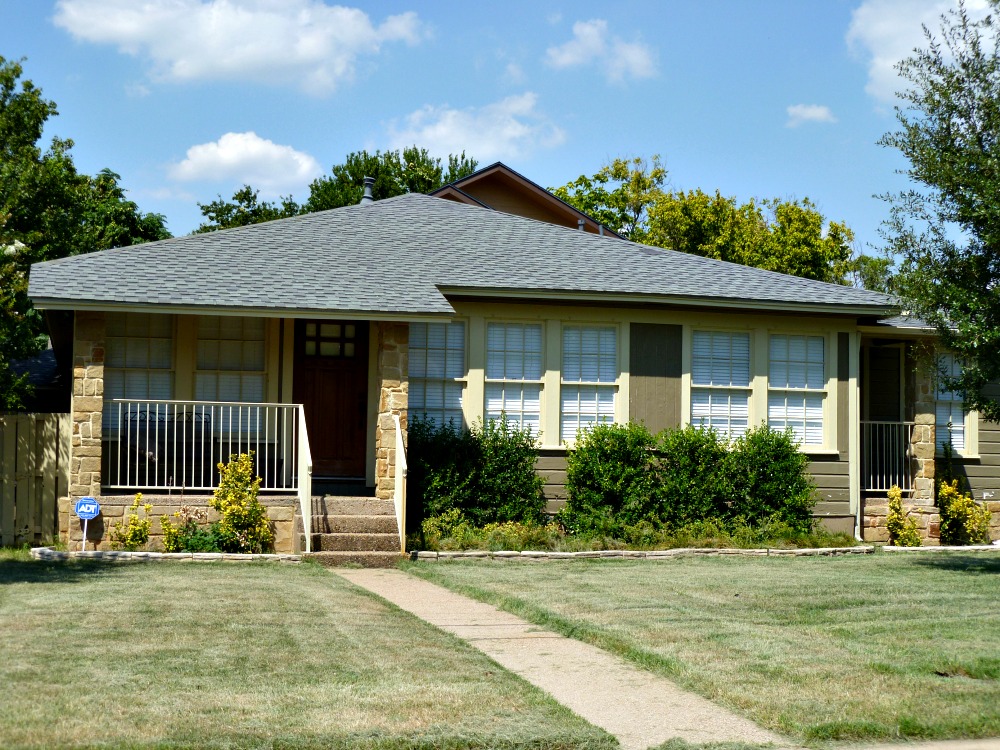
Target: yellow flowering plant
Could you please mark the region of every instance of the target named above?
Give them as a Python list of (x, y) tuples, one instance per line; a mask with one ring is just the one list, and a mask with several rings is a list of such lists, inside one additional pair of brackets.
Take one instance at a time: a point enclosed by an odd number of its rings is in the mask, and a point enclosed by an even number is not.
[(255, 473), (251, 452), (246, 454), (232, 455), (228, 464), (219, 463), (220, 481), (208, 505), (220, 513), (220, 520), (212, 526), (221, 551), (258, 553), (269, 551), (273, 545), (273, 532), (264, 507), (258, 499), (259, 488), (261, 480)]
[[(136, 551), (148, 545), (152, 520), (149, 516), (153, 506), (148, 503), (142, 503), (142, 494), (138, 493), (135, 497), (129, 512), (123, 520), (114, 524), (110, 532), (111, 543), (115, 548), (130, 551)], [(141, 518), (139, 513), (140, 509), (142, 513)]]

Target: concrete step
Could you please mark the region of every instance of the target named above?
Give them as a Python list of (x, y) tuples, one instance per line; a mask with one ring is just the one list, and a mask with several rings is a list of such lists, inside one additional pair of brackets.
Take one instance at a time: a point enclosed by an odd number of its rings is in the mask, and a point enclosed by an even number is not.
[[(399, 539), (398, 534), (369, 533), (313, 533), (312, 538), (312, 551), (359, 551), (364, 552), (371, 551), (390, 552), (399, 550)], [(301, 550), (305, 548), (304, 535), (300, 535)]]
[[(394, 515), (347, 515), (335, 516), (318, 515), (311, 518), (311, 533), (381, 533), (394, 534), (398, 533), (396, 520)], [(296, 514), (295, 519), (295, 531), (299, 533), (304, 532), (301, 515)]]
[(321, 551), (302, 556), (305, 560), (312, 560), (326, 567), (353, 566), (372, 568), (395, 568), (399, 561), (405, 559), (398, 551), (394, 552), (372, 551), (365, 552), (353, 551)]
[(314, 516), (357, 515), (395, 515), (395, 506), (393, 500), (383, 500), (371, 497), (357, 497), (325, 496), (312, 498), (312, 512)]

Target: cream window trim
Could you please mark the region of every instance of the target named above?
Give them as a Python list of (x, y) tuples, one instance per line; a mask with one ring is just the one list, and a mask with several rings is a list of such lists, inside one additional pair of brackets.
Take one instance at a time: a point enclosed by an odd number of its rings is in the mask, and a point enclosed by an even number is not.
[[(507, 412), (508, 388), (512, 391), (521, 389), (521, 409), (518, 421), (519, 425), (526, 425), (524, 414), (534, 414), (524, 410), (525, 396), (532, 391), (534, 386), (538, 386), (538, 421), (532, 432), (541, 433), (547, 408), (551, 408), (545, 387), (547, 370), (549, 366), (546, 348), (546, 321), (537, 319), (518, 319), (496, 318), (485, 320), (483, 344), (484, 348), (483, 366), (484, 380), (484, 392), (483, 407), (484, 419), (491, 417), (486, 403), (491, 393), (499, 387), (504, 401), (503, 411)], [(522, 335), (529, 330), (537, 329), (540, 337), (538, 353), (540, 358), (538, 366), (539, 377), (513, 378), (507, 371), (507, 359), (505, 355), (503, 365), (504, 377), (489, 377), (489, 370), (489, 338), (491, 326), (501, 326), (504, 330), (504, 347), (501, 351), (505, 354), (514, 350), (508, 348), (507, 337), (510, 330), (514, 327), (521, 327)], [(528, 350), (523, 347), (523, 336), (520, 352), (522, 372), (523, 371)]]
[[(410, 342), (408, 358), (409, 399), (408, 410), (411, 417), (426, 414), (439, 426), (460, 417), (457, 427), (462, 427), (465, 421), (465, 403), (468, 397), (469, 345), (469, 321), (464, 318), (457, 318), (447, 322), (419, 322), (410, 324)], [(440, 384), (442, 400), (440, 407), (427, 408), (426, 400), (429, 386), (435, 386)], [(439, 363), (441, 369), (441, 376), (428, 372), (431, 362), (430, 351), (444, 352)], [(431, 347), (429, 334), (433, 326), (443, 326), (444, 338), (440, 345)], [(459, 324), (461, 328), (460, 346), (461, 362), (456, 364), (450, 357), (460, 350), (453, 334)], [(414, 344), (417, 338), (414, 334), (418, 326), (424, 326), (428, 336), (421, 347)], [(448, 395), (457, 393), (459, 398), (459, 408), (449, 407)], [(420, 394), (424, 394), (425, 402), (422, 408), (415, 403), (420, 400)], [(422, 363), (419, 352), (424, 352)]]
[[(784, 329), (770, 329), (767, 336), (767, 358), (765, 366), (768, 400), (771, 393), (781, 393), (789, 395), (813, 394), (822, 396), (822, 443), (801, 443), (800, 448), (801, 452), (812, 455), (837, 454), (836, 416), (837, 412), (836, 395), (837, 391), (836, 374), (837, 370), (836, 353), (836, 333), (813, 331), (791, 331)], [(807, 338), (821, 338), (823, 343), (823, 388), (784, 388), (770, 385), (770, 336), (801, 336)], [(764, 411), (764, 422), (768, 423), (769, 413)]]
[[(554, 412), (557, 439), (554, 446), (572, 448), (575, 444), (575, 437), (563, 437), (563, 402), (565, 389), (579, 389), (592, 388), (611, 391), (613, 402), (610, 423), (625, 423), (627, 419), (627, 407), (622, 408), (623, 354), (622, 328), (628, 328), (619, 323), (603, 323), (595, 321), (561, 321), (555, 329), (560, 364), (556, 381), (558, 397), (548, 399), (556, 408), (549, 413)], [(612, 332), (614, 336), (615, 354), (614, 366), (616, 375), (613, 380), (570, 380), (565, 378), (565, 331), (570, 328), (603, 330)], [(626, 417), (622, 418), (623, 411)]]
[[(962, 459), (976, 460), (980, 458), (979, 453), (979, 416), (977, 411), (973, 410), (967, 411), (962, 407), (963, 419), (964, 447), (960, 450), (955, 450), (955, 454)], [(953, 399), (939, 399), (940, 393), (938, 389), (937, 370), (935, 376), (934, 393), (935, 455), (938, 459), (944, 455), (939, 447), (937, 431), (937, 412), (938, 402), (955, 404), (960, 402)], [(954, 364), (960, 367), (960, 363), (955, 360), (954, 355), (943, 353), (938, 355), (938, 363), (944, 357), (950, 357)]]

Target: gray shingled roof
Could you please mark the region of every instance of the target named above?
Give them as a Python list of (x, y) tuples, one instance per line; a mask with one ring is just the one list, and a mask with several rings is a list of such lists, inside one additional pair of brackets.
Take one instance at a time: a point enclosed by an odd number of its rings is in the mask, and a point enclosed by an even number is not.
[(593, 294), (657, 302), (725, 300), (793, 309), (814, 305), (832, 311), (892, 312), (893, 300), (883, 295), (645, 246), (429, 196), (410, 195), (225, 231), (189, 236), (36, 264), (32, 269), (29, 293), (39, 307), (158, 304), (184, 308), (218, 308), (309, 313), (444, 314), (454, 312), (442, 291), (471, 290), (530, 293), (539, 297)]

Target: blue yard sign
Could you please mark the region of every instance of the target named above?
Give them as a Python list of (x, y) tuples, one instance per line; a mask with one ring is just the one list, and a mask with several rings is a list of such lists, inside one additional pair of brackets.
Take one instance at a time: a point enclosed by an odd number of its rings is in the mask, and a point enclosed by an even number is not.
[(81, 550), (85, 550), (87, 535), (87, 531), (88, 521), (97, 517), (100, 512), (100, 506), (94, 497), (83, 497), (75, 503), (75, 511), (78, 517), (83, 520), (83, 530)]

